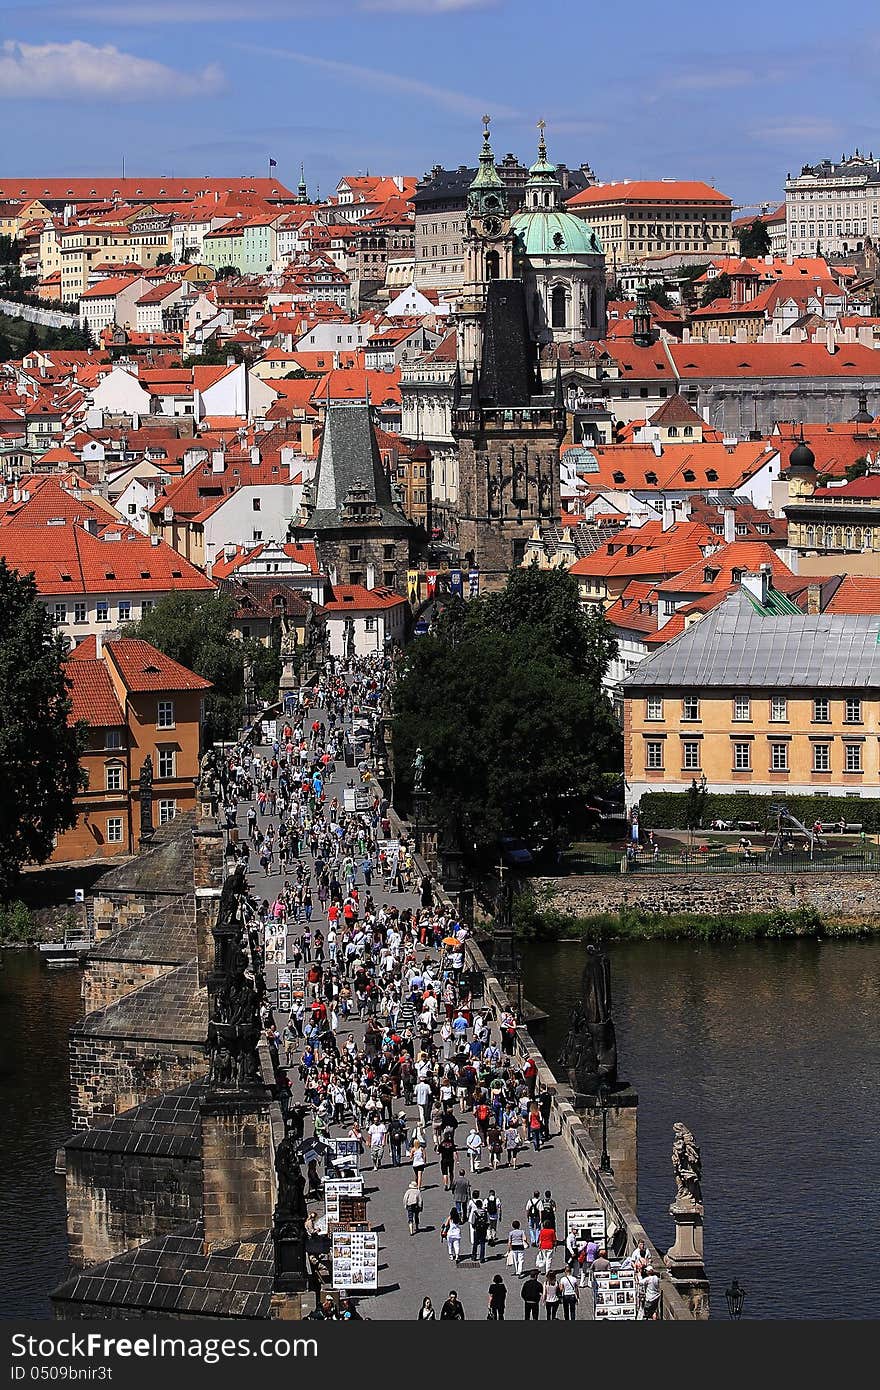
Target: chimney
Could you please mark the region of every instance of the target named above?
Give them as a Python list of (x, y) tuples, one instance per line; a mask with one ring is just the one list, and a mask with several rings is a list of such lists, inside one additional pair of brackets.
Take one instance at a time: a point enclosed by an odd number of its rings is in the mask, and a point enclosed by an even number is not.
[(261, 462), (261, 455), (259, 447), (257, 445), (253, 445), (250, 450), (250, 461), (253, 468), (258, 468)]
[(672, 529), (675, 523), (675, 511), (673, 506), (668, 503), (664, 503), (662, 511), (662, 530), (664, 533)]
[(212, 450), (211, 459), (211, 470), (213, 474), (223, 474), (225, 467), (225, 454), (222, 449)]
[(369, 562), (366, 567), (366, 578), (365, 587), (369, 590), (375, 589), (376, 585), (375, 566)]
[(655, 456), (661, 457), (663, 453), (663, 447), (659, 438), (655, 438), (652, 442), (652, 449)]
[(766, 606), (770, 588), (771, 572), (770, 565), (762, 564), (757, 572), (748, 572), (743, 575), (741, 582), (742, 588), (755, 598), (762, 606)]
[(723, 538), (726, 543), (731, 543), (735, 540), (736, 532), (736, 516), (734, 508), (725, 508), (723, 512)]
[(822, 587), (821, 582), (811, 582), (807, 587), (807, 610), (808, 615), (819, 615), (822, 611)]
[(101, 633), (97, 633), (95, 636), (95, 646), (97, 659), (103, 659), (103, 637)]

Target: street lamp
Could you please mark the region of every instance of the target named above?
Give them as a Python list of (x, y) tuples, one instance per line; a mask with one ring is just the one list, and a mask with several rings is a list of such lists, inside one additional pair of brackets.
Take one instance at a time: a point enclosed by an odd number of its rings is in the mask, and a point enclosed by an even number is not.
[(603, 1083), (600, 1083), (598, 1097), (602, 1119), (602, 1147), (599, 1165), (599, 1172), (613, 1176), (613, 1170), (607, 1148), (607, 1100), (606, 1089)]
[(742, 1314), (746, 1291), (734, 1277), (731, 1284), (725, 1291), (725, 1295), (729, 1316), (732, 1320), (739, 1320)]

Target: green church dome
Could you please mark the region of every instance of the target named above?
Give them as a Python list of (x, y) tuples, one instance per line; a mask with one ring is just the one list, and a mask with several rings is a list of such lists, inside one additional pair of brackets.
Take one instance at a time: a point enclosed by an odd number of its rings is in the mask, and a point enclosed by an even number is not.
[(589, 224), (575, 215), (558, 209), (538, 209), (517, 212), (512, 219), (512, 226), (526, 255), (546, 257), (558, 256), (562, 258), (574, 255), (602, 255), (603, 250), (600, 238)]

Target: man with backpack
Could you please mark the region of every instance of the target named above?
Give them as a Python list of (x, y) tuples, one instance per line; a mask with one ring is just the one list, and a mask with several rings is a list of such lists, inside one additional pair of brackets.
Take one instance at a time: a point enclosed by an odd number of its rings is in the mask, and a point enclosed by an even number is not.
[(486, 1257), (486, 1243), (489, 1226), (489, 1219), (484, 1202), (477, 1197), (473, 1202), (470, 1223), (472, 1242), (471, 1258), (483, 1263)]
[(487, 1196), (485, 1207), (488, 1223), (488, 1229), (487, 1233), (490, 1246), (494, 1246), (497, 1238), (497, 1228), (501, 1220), (502, 1206), (501, 1202), (494, 1190), (490, 1190)]

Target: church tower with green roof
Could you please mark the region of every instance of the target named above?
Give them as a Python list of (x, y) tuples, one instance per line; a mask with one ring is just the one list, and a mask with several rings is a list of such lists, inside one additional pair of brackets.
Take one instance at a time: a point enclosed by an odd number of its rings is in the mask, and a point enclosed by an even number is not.
[(469, 188), (467, 203), (467, 229), (464, 240), (465, 271), (464, 282), (457, 309), (458, 335), (458, 359), (467, 373), (481, 360), (483, 325), (488, 287), (494, 279), (511, 280), (515, 274), (515, 240), (508, 203), (507, 191), (497, 171), (490, 141), (489, 116), (483, 116), (483, 141), (476, 175)]

